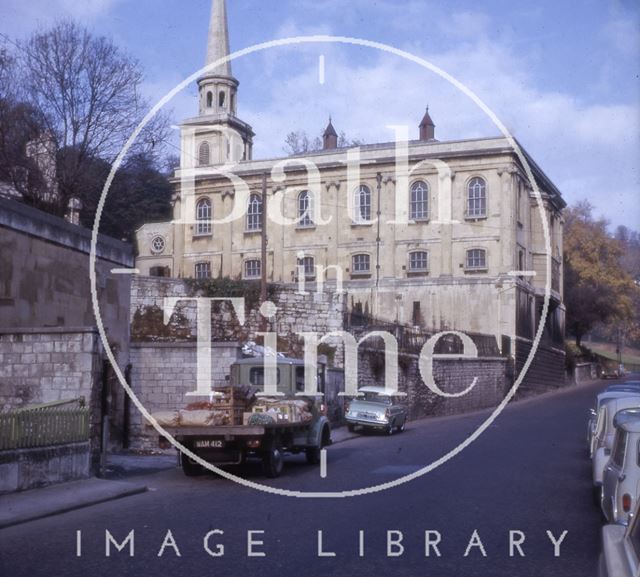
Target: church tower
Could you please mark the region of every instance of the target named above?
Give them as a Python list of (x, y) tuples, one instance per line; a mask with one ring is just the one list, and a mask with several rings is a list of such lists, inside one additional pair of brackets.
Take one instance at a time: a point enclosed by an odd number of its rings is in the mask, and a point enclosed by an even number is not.
[[(252, 149), (254, 133), (251, 126), (237, 118), (237, 94), (239, 83), (232, 73), (232, 63), (228, 61), (208, 70), (198, 81), (199, 93), (199, 113), (197, 117), (187, 120), (181, 125), (183, 146), (181, 164), (182, 168), (203, 167), (238, 162), (252, 159)], [(211, 65), (230, 55), (226, 0), (212, 0), (212, 6), (208, 37), (206, 65)]]

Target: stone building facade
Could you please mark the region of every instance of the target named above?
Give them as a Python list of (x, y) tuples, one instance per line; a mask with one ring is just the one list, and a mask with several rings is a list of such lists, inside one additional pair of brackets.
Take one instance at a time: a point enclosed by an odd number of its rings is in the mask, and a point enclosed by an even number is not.
[[(236, 118), (238, 85), (229, 65), (215, 67), (200, 80), (199, 116), (182, 124), (182, 163), (175, 173), (174, 217), (171, 222), (146, 224), (137, 232), (138, 256), (135, 264), (143, 275), (201, 278), (259, 279), (296, 286), (303, 282), (309, 292), (327, 287), (344, 295), (349, 310), (377, 319), (431, 331), (454, 330), (495, 335), (497, 343), (507, 342), (519, 369), (524, 365), (540, 322), (546, 286), (550, 286), (550, 305), (542, 342), (548, 350), (554, 379), (562, 379), (564, 321), (562, 253), (563, 200), (559, 190), (524, 150), (541, 198), (537, 197), (511, 141), (503, 137), (441, 142), (435, 139), (435, 126), (428, 110), (420, 124), (416, 141), (399, 132), (394, 142), (339, 149), (337, 134), (331, 122), (325, 133), (323, 150), (299, 156), (260, 160), (251, 157), (252, 130)], [(214, 0), (207, 58), (211, 66), (228, 55), (228, 33), (224, 0)], [(550, 235), (546, 244), (543, 221)]]

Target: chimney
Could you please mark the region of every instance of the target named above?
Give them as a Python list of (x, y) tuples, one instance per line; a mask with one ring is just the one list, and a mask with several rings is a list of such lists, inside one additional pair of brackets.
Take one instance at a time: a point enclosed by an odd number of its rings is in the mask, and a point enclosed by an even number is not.
[(435, 140), (435, 125), (432, 120), (429, 114), (429, 109), (427, 105), (425, 114), (419, 126), (420, 132), (420, 141), (430, 141)]
[(338, 149), (338, 135), (334, 127), (333, 128), (331, 117), (329, 119), (329, 123), (323, 135), (323, 150)]

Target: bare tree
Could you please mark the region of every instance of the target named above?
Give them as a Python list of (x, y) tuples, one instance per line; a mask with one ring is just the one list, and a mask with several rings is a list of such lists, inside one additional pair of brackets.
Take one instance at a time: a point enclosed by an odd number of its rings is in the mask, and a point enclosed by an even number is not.
[[(20, 61), (24, 90), (24, 99), (42, 113), (47, 139), (52, 139), (58, 152), (57, 173), (58, 193), (54, 210), (62, 215), (70, 198), (79, 195), (83, 171), (94, 157), (111, 163), (149, 108), (140, 91), (143, 76), (138, 62), (120, 50), (107, 38), (93, 36), (85, 29), (70, 21), (63, 21), (48, 30), (38, 32), (20, 46)], [(168, 136), (168, 115), (158, 115), (140, 136), (132, 153), (157, 151)]]
[[(290, 155), (305, 154), (322, 150), (323, 146), (323, 140), (321, 136), (311, 139), (305, 131), (295, 131), (289, 133), (285, 139), (284, 151)], [(348, 139), (345, 133), (341, 132), (339, 136), (338, 143), (338, 148), (355, 147), (362, 145), (362, 141), (355, 139)]]

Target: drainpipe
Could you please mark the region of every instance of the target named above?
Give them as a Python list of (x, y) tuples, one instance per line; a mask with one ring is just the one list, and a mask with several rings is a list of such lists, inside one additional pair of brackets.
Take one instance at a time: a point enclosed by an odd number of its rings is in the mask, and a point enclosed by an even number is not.
[[(376, 176), (377, 180), (377, 227), (376, 250), (376, 289), (379, 285), (380, 275), (380, 247), (381, 239), (380, 235), (381, 229), (381, 195), (382, 179), (382, 175), (379, 171)], [(377, 313), (377, 302), (375, 309)]]

